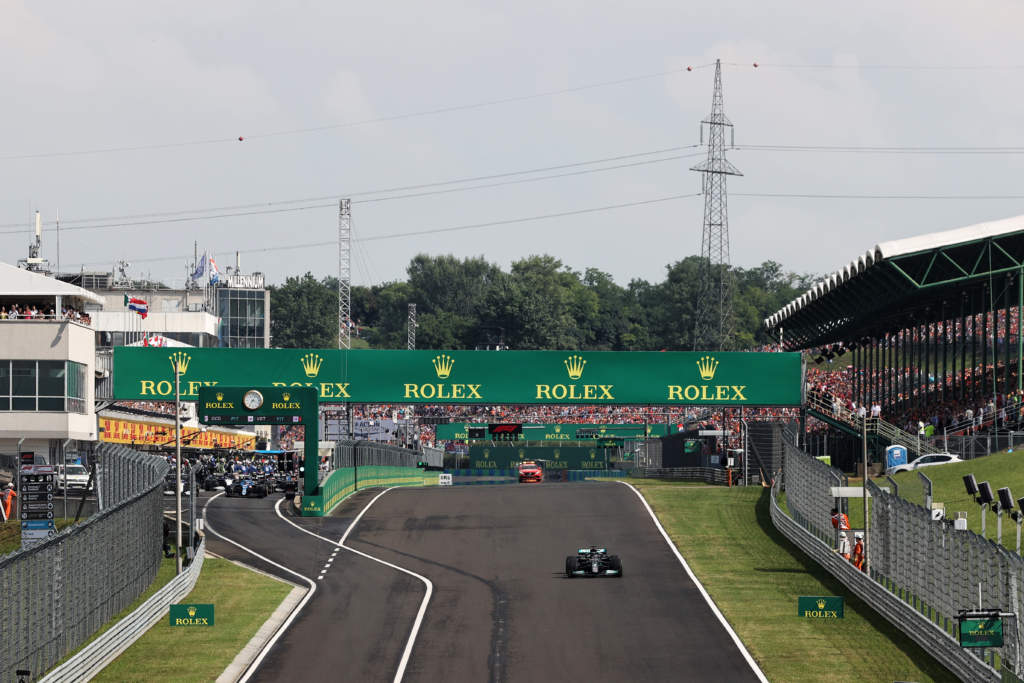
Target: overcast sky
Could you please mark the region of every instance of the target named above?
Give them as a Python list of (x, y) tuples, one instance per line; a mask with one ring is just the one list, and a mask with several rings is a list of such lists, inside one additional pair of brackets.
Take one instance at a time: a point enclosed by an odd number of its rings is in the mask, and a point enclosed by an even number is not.
[[(390, 236), (699, 194), (698, 156), (648, 162), (699, 153), (699, 121), (710, 111), (714, 59), (722, 59), (726, 113), (734, 123), (736, 145), (1016, 147), (1019, 154), (890, 154), (733, 150), (728, 157), (745, 175), (729, 181), (731, 260), (744, 268), (772, 258), (792, 270), (825, 274), (880, 242), (1024, 213), (1024, 199), (968, 200), (825, 199), (739, 196), (743, 193), (875, 195), (1020, 195), (1024, 157), (1024, 58), (1019, 52), (1024, 3), (943, 1), (834, 3), (723, 1), (713, 3), (565, 1), (471, 2), (123, 2), (47, 3), (0, 0), (0, 101), (4, 126), (0, 154), (0, 260), (12, 263), (27, 253), (33, 211), (41, 210), (48, 231), (61, 211), (61, 269), (109, 270), (117, 258), (130, 260), (133, 271), (181, 284), (196, 241), (225, 268), (241, 249), (243, 271), (263, 271), (272, 283), (309, 270), (318, 276), (337, 273), (337, 249), (329, 244), (281, 251), (279, 247), (331, 241), (337, 236), (337, 197), (353, 198), (353, 283), (367, 284), (402, 278), (409, 259), (418, 253), (482, 256), (503, 266), (529, 254), (550, 253), (572, 268), (600, 267), (622, 284), (633, 278), (663, 280), (666, 264), (699, 252), (704, 200), (691, 197), (507, 225), (386, 238)], [(366, 192), (556, 167), (542, 172), (380, 194)], [(43, 255), (57, 262), (56, 234), (46, 232)], [(437, 194), (437, 190), (530, 179), (494, 187)], [(626, 165), (632, 166), (546, 179), (538, 177)], [(672, 149), (664, 152), (586, 165), (567, 165)]]

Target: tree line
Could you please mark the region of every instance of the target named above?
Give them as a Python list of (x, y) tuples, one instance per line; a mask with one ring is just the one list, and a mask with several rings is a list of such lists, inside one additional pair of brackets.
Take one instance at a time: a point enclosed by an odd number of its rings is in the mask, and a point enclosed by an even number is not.
[[(514, 262), (507, 271), (481, 257), (464, 258), (420, 254), (409, 262), (404, 280), (351, 288), (351, 317), (357, 328), (352, 330), (353, 347), (406, 349), (408, 304), (417, 304), (417, 348), (464, 349), (503, 347), (519, 350), (546, 349), (599, 350), (692, 350), (701, 258), (692, 255), (667, 266), (664, 281), (653, 283), (637, 278), (620, 287), (608, 273), (592, 267), (577, 272), (550, 255), (531, 256)], [(337, 347), (338, 327), (337, 277), (317, 277), (308, 272), (271, 287), (271, 344), (278, 348)], [(743, 350), (772, 342), (761, 321), (809, 288), (813, 281), (812, 275), (787, 272), (777, 262), (767, 261), (752, 269), (730, 268), (733, 336), (728, 347)]]

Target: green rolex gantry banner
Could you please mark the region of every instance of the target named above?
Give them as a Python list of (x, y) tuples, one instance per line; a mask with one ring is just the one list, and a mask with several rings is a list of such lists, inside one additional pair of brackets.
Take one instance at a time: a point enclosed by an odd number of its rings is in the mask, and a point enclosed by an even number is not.
[(400, 403), (528, 404), (533, 403), (702, 405), (801, 405), (803, 363), (799, 353), (761, 353), (502, 351), (475, 351), (284, 349), (234, 349), (117, 347), (114, 352), (114, 398), (121, 400), (174, 400), (174, 359), (179, 360), (183, 371), (181, 386), (183, 400), (195, 401), (201, 386), (302, 386), (316, 388), (320, 402)]

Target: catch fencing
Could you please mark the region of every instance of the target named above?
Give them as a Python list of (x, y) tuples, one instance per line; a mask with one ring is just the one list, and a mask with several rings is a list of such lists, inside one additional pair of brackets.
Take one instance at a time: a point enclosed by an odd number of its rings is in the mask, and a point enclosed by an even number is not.
[[(377, 466), (416, 467), (419, 461), (424, 460), (430, 463), (426, 456), (405, 448), (382, 444), (370, 441), (337, 441), (330, 460), (331, 470), (356, 466)], [(441, 462), (436, 463), (440, 466)]]
[(0, 681), (17, 681), (16, 670), (29, 670), (33, 681), (74, 650), (151, 586), (161, 564), (163, 479), (169, 465), (162, 459), (112, 444), (101, 444), (94, 453), (98, 460), (97, 486), (101, 506), (98, 512), (84, 522), (67, 528), (49, 540), (25, 551), (17, 551), (0, 559)]
[(635, 470), (635, 476), (643, 478), (652, 478), (670, 480), (695, 481), (703, 481), (707, 483), (726, 485), (731, 483), (728, 470), (722, 468), (706, 467), (684, 467), (682, 468), (645, 468)]
[(950, 523), (932, 520), (930, 511), (868, 482), (867, 486), (871, 498), (868, 554), (870, 575), (858, 570), (835, 551), (835, 532), (830, 523), (830, 510), (835, 504), (828, 487), (841, 484), (842, 474), (796, 448), (791, 442), (786, 442), (783, 479), (788, 517), (778, 504), (779, 484), (773, 487), (771, 516), (777, 529), (876, 610), (964, 681), (1001, 681), (994, 665), (1000, 665), (1005, 680), (1017, 680), (1012, 672), (1020, 672), (1021, 638), (1015, 619), (1004, 620), (1004, 648), (972, 651), (960, 647), (956, 637), (956, 617), (959, 610), (974, 610), (981, 606), (1019, 615), (1024, 607), (1024, 559), (969, 531), (955, 531)]

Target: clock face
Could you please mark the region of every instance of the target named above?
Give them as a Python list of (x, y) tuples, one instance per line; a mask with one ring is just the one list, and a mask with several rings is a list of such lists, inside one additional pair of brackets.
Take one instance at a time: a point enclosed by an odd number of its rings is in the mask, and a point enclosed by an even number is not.
[(250, 410), (256, 410), (262, 406), (264, 400), (262, 395), (259, 391), (251, 390), (245, 393), (243, 401), (245, 407)]

